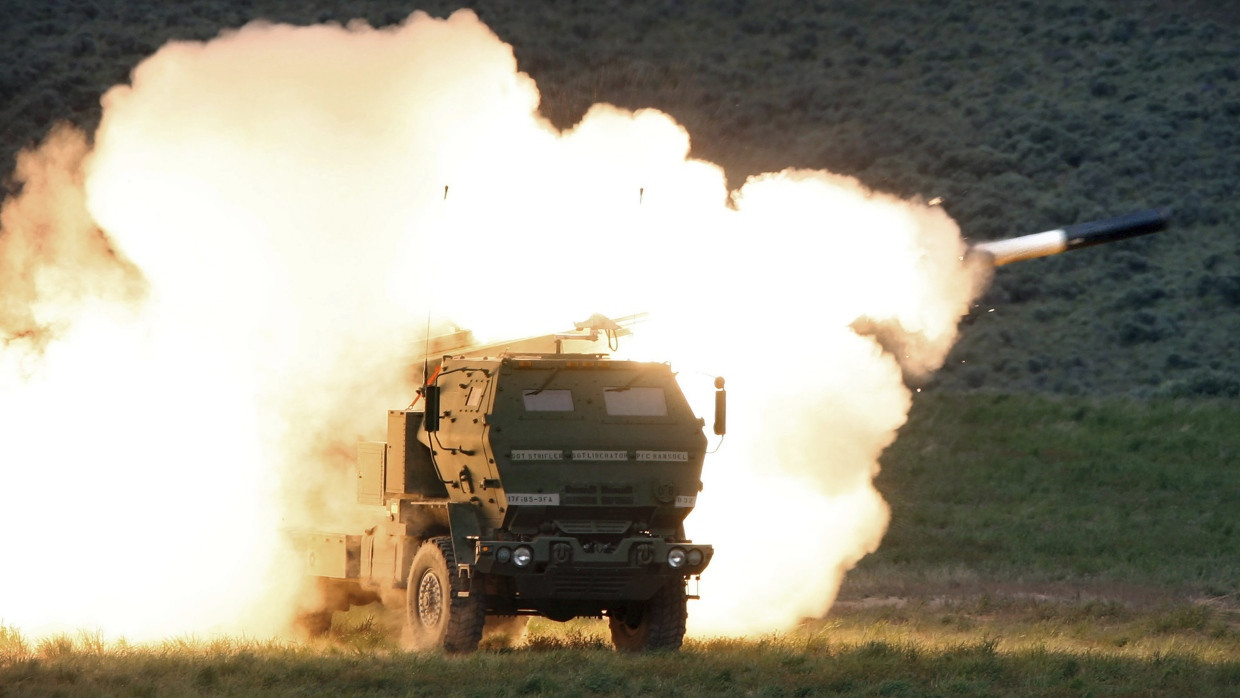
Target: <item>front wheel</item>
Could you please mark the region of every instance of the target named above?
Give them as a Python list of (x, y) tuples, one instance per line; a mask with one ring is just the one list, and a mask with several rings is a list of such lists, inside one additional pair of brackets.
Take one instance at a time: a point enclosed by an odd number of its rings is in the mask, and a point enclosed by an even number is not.
[(687, 601), (683, 580), (675, 580), (664, 586), (647, 602), (625, 612), (610, 614), (609, 623), (613, 644), (617, 650), (628, 651), (677, 650), (682, 644), (687, 620)]
[(441, 648), (451, 653), (468, 653), (477, 649), (485, 619), (485, 598), (483, 594), (469, 594), (469, 582), (458, 575), (450, 537), (435, 537), (424, 542), (413, 559), (409, 573), (406, 594), (407, 621), (414, 650)]

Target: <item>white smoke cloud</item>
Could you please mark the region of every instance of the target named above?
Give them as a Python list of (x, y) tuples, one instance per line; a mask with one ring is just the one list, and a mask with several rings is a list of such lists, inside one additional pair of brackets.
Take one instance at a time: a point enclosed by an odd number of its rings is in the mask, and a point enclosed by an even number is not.
[[(385, 410), (408, 404), (410, 361), (428, 320), (459, 323), (488, 338), (542, 334), (594, 313), (653, 313), (631, 351), (674, 363), (688, 384), (703, 372), (728, 376), (732, 403), (728, 441), (706, 464), (705, 489), (689, 522), (691, 536), (718, 548), (689, 619), (695, 632), (766, 632), (827, 610), (844, 571), (879, 543), (889, 514), (870, 480), (910, 405), (899, 364), (849, 325), (862, 316), (895, 324), (917, 337), (920, 356), (900, 358), (926, 371), (941, 363), (972, 292), (956, 225), (940, 210), (870, 192), (848, 178), (805, 170), (763, 175), (730, 194), (719, 167), (689, 158), (689, 134), (666, 114), (595, 105), (576, 127), (561, 134), (537, 113), (538, 91), (504, 44), (468, 10), (441, 21), (416, 13), (398, 27), (249, 25), (208, 42), (169, 43), (135, 69), (131, 83), (108, 91), (93, 151), (48, 167), (24, 173), (67, 172), (50, 190), (76, 194), (88, 216), (50, 224), (64, 239), (105, 241), (86, 254), (33, 265), (69, 271), (38, 285), (0, 317), (0, 331), (43, 316), (71, 319), (34, 366), (24, 346), (1, 349), (0, 532), (27, 531), (5, 555), (37, 574), (0, 576), (0, 619), (33, 632), (86, 626), (139, 639), (181, 632), (270, 632), (281, 626), (296, 569), (280, 556), (284, 528), (357, 526), (350, 458), (357, 438), (382, 438)], [(36, 200), (31, 188), (5, 205), (0, 263), (12, 264), (14, 243), (41, 235), (25, 221), (58, 209), (55, 196)], [(120, 285), (142, 301), (131, 311), (98, 293)], [(685, 386), (699, 399), (711, 391)]]

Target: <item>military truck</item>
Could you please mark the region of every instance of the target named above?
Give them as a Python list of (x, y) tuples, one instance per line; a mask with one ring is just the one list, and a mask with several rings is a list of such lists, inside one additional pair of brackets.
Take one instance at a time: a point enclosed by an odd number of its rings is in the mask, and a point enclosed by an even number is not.
[[(358, 443), (358, 503), (387, 508), (382, 520), (359, 535), (311, 534), (304, 541), (308, 572), (317, 579), (314, 601), (298, 620), (311, 633), (327, 631), (332, 612), (376, 601), (404, 611), (408, 638), (414, 648), (469, 652), (477, 647), (485, 624), (537, 615), (561, 621), (583, 616), (608, 618), (614, 645), (623, 651), (679, 648), (685, 631), (689, 581), (696, 580), (712, 559), (713, 546), (686, 539), (683, 522), (696, 503), (706, 448), (705, 421), (693, 413), (668, 364), (611, 359), (603, 352), (564, 353), (564, 342), (598, 343), (601, 332), (613, 349), (627, 326), (596, 316), (578, 326), (577, 334), (558, 334), (443, 356), (431, 371), (413, 407), (388, 412), (387, 441)], [(717, 379), (714, 433), (724, 434), (726, 407), (722, 379)]]
[[(465, 331), (437, 338), (426, 354), (440, 353), (411, 407), (388, 412), (386, 442), (362, 442), (357, 446), (358, 502), (385, 509), (379, 521), (360, 534), (309, 534), (302, 540), (307, 571), (315, 582), (298, 622), (313, 634), (328, 630), (333, 612), (378, 601), (402, 612), (411, 646), (465, 653), (476, 649), (486, 624), (516, 624), (534, 614), (561, 621), (583, 616), (608, 618), (613, 644), (620, 650), (676, 649), (685, 633), (689, 582), (697, 581), (712, 559), (713, 546), (688, 540), (683, 523), (697, 502), (707, 441), (704, 420), (694, 415), (668, 364), (611, 359), (604, 351), (565, 353), (566, 341), (612, 350), (637, 317), (614, 321), (595, 315), (573, 332), (478, 348)], [(1165, 211), (1153, 210), (970, 247), (969, 258), (995, 266), (1164, 230), (1168, 223)], [(715, 435), (725, 432), (726, 396), (722, 379), (716, 379)]]

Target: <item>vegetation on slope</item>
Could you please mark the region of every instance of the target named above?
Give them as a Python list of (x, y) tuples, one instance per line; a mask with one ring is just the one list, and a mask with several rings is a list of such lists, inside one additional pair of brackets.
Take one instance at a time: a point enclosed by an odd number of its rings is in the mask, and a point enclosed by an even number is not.
[(962, 340), (934, 384), (957, 390), (1240, 397), (1234, 338), (1240, 335), (1240, 244), (1236, 236), (1240, 149), (1240, 53), (1236, 12), (1226, 3), (1098, 0), (881, 2), (759, 2), (540, 3), (361, 0), (331, 4), (264, 0), (222, 0), (184, 5), (138, 0), (15, 2), (0, 29), (0, 170), (9, 171), (15, 150), (39, 140), (57, 119), (92, 128), (99, 118), (98, 96), (168, 39), (203, 40), (257, 18), (300, 24), (361, 18), (377, 26), (399, 22), (417, 7), (439, 16), (470, 5), (507, 41), (543, 91), (543, 113), (567, 127), (594, 101), (663, 108), (685, 124), (694, 138), (694, 155), (723, 164), (735, 185), (752, 173), (791, 167), (825, 168), (857, 176), (871, 186), (909, 196), (938, 197), (972, 240), (1014, 235), (1153, 206), (1173, 206), (1175, 228), (1165, 235), (1002, 269), (963, 331)]
[(896, 442), (885, 451), (876, 485), (892, 507), (892, 523), (881, 547), (847, 578), (846, 594), (900, 594), (886, 579), (938, 587), (933, 593), (950, 593), (953, 584), (981, 588), (993, 583), (1126, 596), (1227, 599), (1240, 606), (1240, 525), (1234, 516), (1240, 505), (1240, 410), (1233, 401), (1131, 400), (1050, 397), (921, 394)]
[[(99, 121), (99, 96), (168, 39), (204, 40), (258, 18), (301, 24), (362, 18), (376, 26), (397, 23), (419, 6), (441, 17), (460, 5), (476, 7), (541, 86), (544, 114), (567, 127), (594, 101), (663, 108), (684, 123), (694, 138), (694, 155), (723, 164), (735, 186), (750, 174), (789, 167), (829, 168), (906, 196), (939, 197), (970, 239), (1000, 238), (1150, 206), (1173, 206), (1175, 229), (1161, 236), (1005, 268), (963, 327), (961, 344), (916, 404), (910, 423), (886, 455), (878, 486), (893, 503), (893, 523), (884, 545), (849, 575), (834, 614), (782, 638), (690, 642), (682, 654), (635, 657), (612, 655), (590, 631), (537, 635), (522, 649), (458, 658), (402, 655), (362, 620), (325, 647), (186, 639), (155, 647), (111, 645), (90, 634), (35, 640), (0, 626), (0, 695), (627, 694), (1105, 694), (1222, 695), (1240, 685), (1235, 512), (1240, 462), (1235, 401), (1183, 402), (1176, 397), (1236, 398), (1240, 297), (1237, 185), (1240, 180), (1240, 53), (1236, 13), (1229, 3), (1096, 0), (745, 2), (563, 3), (223, 0), (183, 5), (145, 0), (13, 0), (0, 27), (0, 171), (62, 119), (90, 129)], [(1141, 402), (1071, 396), (1098, 394), (1147, 397)], [(1060, 394), (1044, 400), (1003, 396), (1028, 391)]]

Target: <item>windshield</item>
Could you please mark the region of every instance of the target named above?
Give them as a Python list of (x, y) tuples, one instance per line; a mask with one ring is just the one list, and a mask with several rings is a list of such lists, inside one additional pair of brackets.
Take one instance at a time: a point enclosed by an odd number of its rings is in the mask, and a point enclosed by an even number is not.
[(667, 416), (667, 405), (663, 387), (609, 387), (604, 390), (604, 397), (605, 407), (608, 415), (617, 416)]
[(535, 412), (565, 412), (574, 410), (572, 391), (563, 389), (523, 390), (523, 400), (526, 411)]

